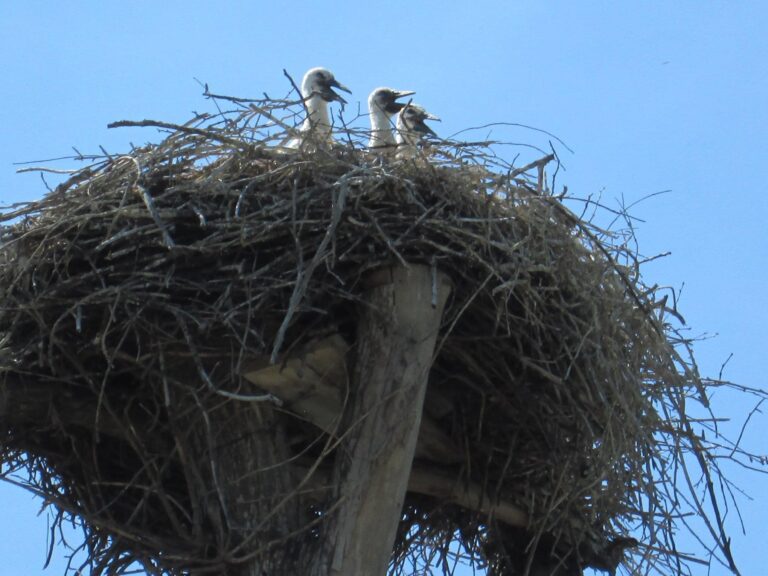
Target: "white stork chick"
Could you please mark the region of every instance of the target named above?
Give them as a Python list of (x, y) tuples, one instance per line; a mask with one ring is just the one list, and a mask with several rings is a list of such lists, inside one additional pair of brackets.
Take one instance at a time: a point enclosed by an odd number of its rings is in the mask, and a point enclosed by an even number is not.
[(291, 139), (285, 146), (289, 148), (299, 148), (304, 140), (311, 140), (320, 145), (332, 145), (331, 130), (331, 123), (328, 108), (328, 103), (336, 101), (346, 104), (346, 100), (333, 90), (333, 87), (351, 94), (349, 89), (337, 81), (331, 71), (320, 66), (307, 71), (303, 78), (301, 88), (301, 94), (305, 102), (308, 115), (300, 129), (302, 136)]
[(418, 152), (417, 148), (422, 139), (426, 135), (438, 136), (425, 122), (427, 120), (439, 121), (439, 118), (429, 113), (423, 108), (417, 105), (408, 103), (398, 114), (396, 127), (397, 133), (396, 137), (397, 151), (396, 156), (399, 158), (412, 158), (416, 157)]
[(368, 99), (368, 107), (370, 116), (371, 132), (368, 144), (368, 149), (385, 152), (395, 150), (396, 142), (393, 133), (393, 117), (405, 107), (404, 103), (397, 102), (398, 99), (415, 94), (415, 91), (404, 91), (383, 87), (379, 87), (372, 91)]

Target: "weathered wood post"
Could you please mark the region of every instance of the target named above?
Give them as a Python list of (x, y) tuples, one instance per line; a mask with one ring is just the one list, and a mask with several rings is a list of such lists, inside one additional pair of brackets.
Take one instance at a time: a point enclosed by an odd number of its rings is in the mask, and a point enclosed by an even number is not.
[(444, 306), (451, 289), (448, 277), (425, 265), (413, 264), (379, 270), (370, 276), (358, 322), (354, 365), (349, 393), (342, 422), (343, 438), (336, 457), (334, 476), (334, 510), (323, 527), (318, 562), (311, 568), (315, 576), (383, 576), (386, 572), (401, 515), (419, 429), (425, 392)]

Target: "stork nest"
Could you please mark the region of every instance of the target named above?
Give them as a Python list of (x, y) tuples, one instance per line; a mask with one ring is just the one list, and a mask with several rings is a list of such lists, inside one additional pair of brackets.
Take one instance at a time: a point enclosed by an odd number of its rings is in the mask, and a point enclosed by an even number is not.
[[(348, 129), (334, 150), (280, 154), (265, 145), (275, 141), (282, 103), (260, 102), (177, 126), (153, 122), (168, 132), (162, 142), (96, 160), (38, 201), (6, 210), (0, 261), (0, 458), (6, 474), (39, 493), (65, 517), (77, 516), (85, 529), (86, 560), (96, 573), (117, 574), (136, 561), (152, 574), (182, 574), (191, 569), (220, 572), (235, 558), (292, 542), (311, 541), (332, 503), (303, 495), (307, 485), (295, 486), (309, 528), (290, 534), (262, 533), (256, 541), (232, 538), (236, 528), (206, 508), (220, 486), (210, 463), (222, 448), (213, 411), (225, 403), (255, 410), (289, 452), (281, 462), (321, 476), (333, 454), (333, 436), (242, 376), (255, 364), (284, 363), (314, 343), (333, 338), (354, 350), (357, 313), (367, 274), (385, 266), (423, 264), (448, 275), (453, 282), (429, 379), (425, 414), (458, 451), (451, 462), (424, 451), (413, 466), (451, 478), (456, 487), (481, 487), (480, 500), (516, 508), (528, 519), (524, 526), (505, 523), (492, 504), (474, 506), (454, 495), (409, 491), (390, 568), (397, 574), (442, 565), (457, 554), (495, 574), (523, 573), (541, 563), (579, 574), (582, 567), (615, 569), (624, 547), (632, 573), (676, 573), (694, 560), (677, 554), (674, 543), (680, 501), (689, 501), (697, 514), (719, 500), (712, 487), (702, 495), (677, 480), (681, 467), (708, 480), (718, 477), (707, 457), (716, 449), (699, 441), (684, 411), (686, 397), (703, 398), (704, 383), (676, 351), (680, 336), (666, 323), (674, 314), (643, 282), (628, 233), (602, 231), (569, 210), (540, 180), (499, 160), (486, 146), (435, 145), (431, 160), (380, 161), (354, 147), (359, 135)], [(719, 517), (712, 519), (710, 537), (724, 562), (733, 566)]]

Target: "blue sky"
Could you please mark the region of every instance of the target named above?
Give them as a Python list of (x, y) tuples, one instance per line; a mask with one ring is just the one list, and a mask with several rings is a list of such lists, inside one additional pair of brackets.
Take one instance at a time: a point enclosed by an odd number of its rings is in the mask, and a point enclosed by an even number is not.
[[(130, 3), (78, 1), (63, 3), (33, 1), (5, 3), (0, 21), (0, 127), (0, 204), (38, 198), (46, 191), (38, 175), (16, 174), (12, 163), (68, 155), (74, 147), (83, 152), (119, 151), (158, 137), (150, 130), (108, 130), (105, 125), (119, 119), (185, 121), (193, 111), (210, 109), (195, 78), (208, 83), (214, 92), (246, 97), (283, 96), (289, 88), (281, 70), (285, 68), (298, 80), (307, 68), (323, 64), (353, 91), (351, 111), (378, 85), (418, 91), (415, 99), (444, 120), (436, 126), (441, 136), (492, 122), (515, 122), (549, 130), (565, 140), (575, 153), (562, 153), (566, 170), (558, 179), (577, 197), (601, 193), (604, 201), (631, 204), (655, 193), (670, 190), (633, 206), (641, 252), (649, 256), (670, 251), (671, 255), (646, 265), (645, 281), (683, 289), (679, 306), (693, 335), (713, 335), (696, 346), (701, 373), (714, 376), (732, 352), (724, 377), (749, 386), (765, 388), (767, 258), (768, 104), (768, 4), (678, 0), (674, 2), (519, 2), (478, 0), (446, 7), (447, 2), (315, 3), (166, 1), (162, 3), (139, 0)], [(35, 517), (41, 503), (15, 488), (1, 485), (0, 575), (62, 573), (61, 553), (55, 554), (53, 567), (43, 573), (47, 532), (44, 517)], [(736, 556), (744, 574), (764, 573), (764, 519), (768, 514), (768, 477), (733, 470), (733, 480), (755, 500), (740, 499), (747, 535), (742, 534), (733, 512), (728, 520)], [(752, 405), (732, 395), (715, 396), (715, 411), (740, 423)], [(748, 448), (765, 455), (768, 418), (758, 413), (744, 437)], [(542, 135), (518, 127), (496, 128), (489, 135), (500, 140), (547, 145)]]

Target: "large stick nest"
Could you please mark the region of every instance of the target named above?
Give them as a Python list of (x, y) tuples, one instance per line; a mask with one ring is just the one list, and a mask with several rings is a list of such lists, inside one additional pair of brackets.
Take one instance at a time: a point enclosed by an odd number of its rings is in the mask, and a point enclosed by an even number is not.
[[(245, 551), (226, 537), (232, 529), (198, 509), (218, 487), (206, 456), (219, 450), (216, 430), (210, 430), (195, 462), (184, 451), (202, 421), (212, 404), (229, 402), (271, 412), (281, 434), (300, 438), (290, 445), (297, 462), (328, 457), (327, 435), (239, 376), (254, 364), (286, 361), (311, 343), (333, 335), (354, 348), (357, 311), (366, 275), (384, 266), (422, 263), (447, 274), (454, 283), (431, 372), (425, 413), (458, 451), (451, 465), (424, 453), (415, 466), (450, 477), (457, 486), (479, 486), (488, 500), (518, 508), (527, 518), (526, 526), (510, 526), (451, 497), (409, 492), (392, 568), (403, 573), (430, 557), (425, 546), (450, 556), (456, 538), (474, 561), (498, 573), (523, 572), (537, 546), (565, 564), (598, 567), (631, 529), (644, 540), (626, 559), (639, 572), (679, 570), (673, 537), (678, 489), (675, 473), (687, 448), (703, 453), (684, 414), (684, 398), (702, 384), (675, 352), (676, 337), (664, 323), (665, 306), (641, 282), (635, 256), (624, 235), (604, 233), (571, 212), (545, 188), (500, 163), (481, 148), (435, 148), (441, 161), (380, 161), (347, 144), (330, 151), (278, 155), (264, 145), (278, 112), (261, 107), (199, 119), (169, 132), (163, 142), (97, 161), (40, 200), (7, 213), (15, 221), (4, 229), (0, 282), (0, 411), (3, 464), (60, 509), (83, 520), (89, 561), (96, 570), (115, 574), (136, 560), (153, 572), (175, 574), (196, 565), (219, 570), (227, 558), (266, 546), (263, 539)], [(730, 557), (716, 517), (710, 531), (728, 564)], [(307, 505), (315, 516), (329, 504), (320, 498)], [(717, 503), (711, 492), (687, 497)], [(710, 478), (709, 465), (700, 457), (701, 473)], [(295, 538), (314, 538), (312, 530)]]

